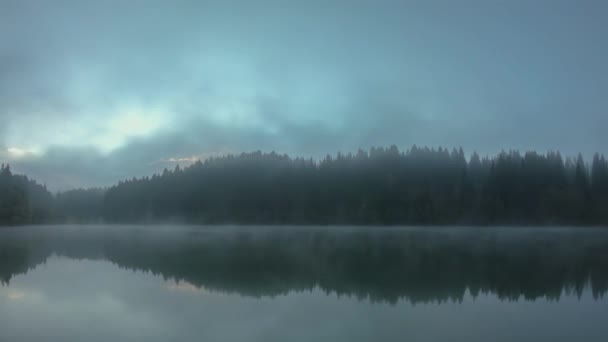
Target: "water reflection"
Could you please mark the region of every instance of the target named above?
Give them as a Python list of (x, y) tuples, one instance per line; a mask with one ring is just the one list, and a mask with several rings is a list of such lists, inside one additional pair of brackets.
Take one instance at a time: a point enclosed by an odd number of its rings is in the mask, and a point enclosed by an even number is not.
[[(380, 302), (395, 303), (401, 299), (414, 303), (460, 301), (468, 295), (474, 298), (482, 294), (493, 294), (501, 300), (540, 299), (558, 300), (566, 293), (580, 297), (587, 288), (595, 300), (603, 297), (608, 287), (608, 233), (597, 229), (466, 229), (421, 229), (293, 228), (232, 228), (222, 227), (201, 229), (171, 227), (148, 229), (143, 227), (27, 227), (0, 231), (0, 280), (7, 285), (15, 275), (24, 274), (54, 255), (81, 260), (107, 260), (124, 269), (149, 272), (173, 280), (173, 291), (192, 291), (199, 289), (220, 293), (259, 297), (272, 297), (299, 291), (319, 290), (323, 292)], [(16, 299), (24, 295), (15, 292), (9, 295)]]

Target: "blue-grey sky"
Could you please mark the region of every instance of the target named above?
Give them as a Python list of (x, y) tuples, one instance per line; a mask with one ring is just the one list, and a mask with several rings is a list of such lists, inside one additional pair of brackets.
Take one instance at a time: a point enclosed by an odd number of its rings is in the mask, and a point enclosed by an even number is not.
[(564, 154), (605, 152), (608, 145), (608, 61), (608, 1), (542, 0), (298, 1), (185, 1), (123, 0), (85, 1), (0, 0), (0, 160), (57, 190), (82, 186), (109, 185), (120, 179), (144, 175), (194, 159), (222, 153), (261, 150), (316, 157), (329, 153), (393, 144), (403, 148), (416, 145), (458, 147), (488, 155), (504, 149), (561, 150)]

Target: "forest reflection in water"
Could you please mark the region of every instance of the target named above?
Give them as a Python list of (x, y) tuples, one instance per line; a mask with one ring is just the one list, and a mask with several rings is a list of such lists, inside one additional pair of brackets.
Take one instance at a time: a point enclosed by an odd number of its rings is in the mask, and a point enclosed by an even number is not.
[(608, 301), (604, 298), (608, 285), (608, 233), (600, 229), (558, 228), (405, 228), (307, 227), (63, 226), (9, 228), (0, 230), (0, 341), (49, 342), (82, 341), (223, 341), (227, 342), (340, 341), (452, 341), (483, 342), (532, 341), (536, 342), (605, 341), (608, 334), (605, 318), (608, 314)]
[(595, 299), (602, 299), (608, 288), (608, 233), (600, 229), (578, 228), (395, 228), (295, 227), (230, 227), (58, 226), (13, 228), (0, 230), (0, 280), (7, 285), (15, 275), (27, 273), (54, 255), (73, 259), (106, 260), (124, 269), (149, 272), (208, 291), (257, 297), (284, 295), (294, 291), (318, 290), (378, 302), (395, 303), (402, 299), (413, 303), (461, 301), (467, 292), (474, 298), (480, 294), (492, 294), (501, 300), (533, 300), (541, 298), (555, 301), (568, 294), (580, 297), (587, 289)]

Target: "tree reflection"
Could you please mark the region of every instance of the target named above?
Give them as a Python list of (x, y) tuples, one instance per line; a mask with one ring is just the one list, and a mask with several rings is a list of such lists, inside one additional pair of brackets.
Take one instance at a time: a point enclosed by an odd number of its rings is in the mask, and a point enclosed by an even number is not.
[(474, 296), (484, 293), (496, 294), (501, 300), (510, 300), (546, 298), (557, 300), (565, 293), (580, 295), (588, 285), (596, 299), (603, 296), (608, 288), (608, 234), (599, 230), (540, 230), (510, 229), (489, 231), (448, 229), (398, 230), (341, 229), (337, 230), (306, 228), (279, 229), (251, 228), (247, 230), (217, 231), (213, 230), (161, 231), (144, 233), (90, 229), (62, 234), (60, 230), (50, 230), (33, 234), (18, 232), (0, 239), (0, 279), (7, 284), (15, 274), (24, 273), (54, 254), (71, 258), (106, 259), (123, 268), (138, 271), (148, 271), (176, 281), (184, 281), (205, 289), (251, 296), (274, 296), (294, 291), (303, 291), (318, 288), (330, 293), (393, 303), (400, 299), (416, 302), (461, 301), (467, 289)]

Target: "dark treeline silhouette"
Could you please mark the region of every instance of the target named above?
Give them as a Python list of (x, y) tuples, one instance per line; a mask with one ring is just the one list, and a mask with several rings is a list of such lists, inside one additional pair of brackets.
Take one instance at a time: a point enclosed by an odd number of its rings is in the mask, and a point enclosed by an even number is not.
[(98, 222), (102, 220), (104, 189), (77, 189), (58, 193), (53, 196), (44, 185), (39, 184), (23, 175), (17, 175), (12, 173), (9, 165), (2, 164), (0, 171), (0, 225), (13, 225), (70, 222)]
[(9, 165), (2, 164), (0, 170), (0, 225), (5, 224), (13, 225), (18, 224), (35, 223), (45, 223), (50, 221), (52, 217), (53, 196), (45, 187), (26, 177), (21, 175), (14, 175), (11, 171)]
[(397, 229), (339, 228), (335, 229), (290, 227), (286, 229), (262, 227), (254, 229), (239, 229), (222, 227), (203, 229), (152, 229), (143, 233), (136, 228), (121, 226), (114, 228), (59, 227), (55, 229), (33, 228), (0, 231), (0, 281), (8, 283), (14, 275), (26, 273), (53, 255), (77, 259), (108, 260), (125, 269), (148, 272), (210, 290), (256, 297), (281, 295), (294, 291), (309, 291), (313, 289), (370, 300), (393, 303), (401, 299), (416, 303), (423, 302), (461, 301), (467, 292), (473, 296), (492, 294), (503, 300), (534, 300), (540, 298), (559, 300), (565, 293), (581, 296), (587, 288), (596, 299), (603, 297), (608, 290), (608, 235), (603, 229), (563, 228), (539, 231), (528, 229), (447, 229), (429, 228)]
[(388, 148), (373, 148), (368, 152), (360, 150), (355, 154), (328, 156), (319, 162), (272, 153), (255, 152), (209, 159), (182, 169), (178, 166), (172, 171), (165, 170), (162, 174), (121, 182), (108, 190), (105, 197), (104, 218), (109, 222), (135, 222), (178, 219), (196, 223), (282, 223), (305, 224), (603, 224), (608, 223), (608, 164), (603, 156), (595, 155), (591, 167), (586, 167), (582, 157), (563, 160), (559, 153), (538, 154), (534, 153), (504, 152), (493, 158), (480, 158), (475, 152), (467, 162), (463, 150), (434, 149), (413, 147), (404, 153), (392, 146)]
[(9, 167), (3, 167), (0, 182), (0, 224), (52, 222), (135, 222), (176, 221), (192, 223), (299, 224), (533, 224), (608, 225), (608, 163), (604, 157), (596, 154), (589, 166), (580, 155), (576, 159), (564, 158), (556, 151), (544, 155), (535, 153), (503, 152), (492, 158), (480, 158), (475, 152), (467, 159), (462, 150), (435, 149), (414, 147), (402, 153), (396, 146), (327, 157), (320, 161), (298, 158), (293, 159), (285, 155), (257, 152), (211, 158), (184, 168), (177, 167), (152, 176), (123, 181), (108, 189), (73, 190), (53, 197), (42, 187), (22, 176), (11, 175)]

